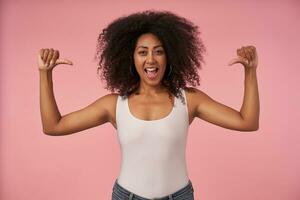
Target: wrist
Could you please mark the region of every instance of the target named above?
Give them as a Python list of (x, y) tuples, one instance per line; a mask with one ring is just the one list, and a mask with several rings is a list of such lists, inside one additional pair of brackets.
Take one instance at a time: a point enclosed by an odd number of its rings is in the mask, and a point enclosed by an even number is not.
[(47, 70), (39, 69), (39, 72), (40, 78), (47, 80), (52, 80), (52, 70)]
[(40, 74), (52, 74), (53, 69), (39, 69), (41, 68), (38, 69)]
[(245, 69), (246, 74), (248, 71), (249, 73), (256, 72), (257, 68), (258, 67), (244, 67)]

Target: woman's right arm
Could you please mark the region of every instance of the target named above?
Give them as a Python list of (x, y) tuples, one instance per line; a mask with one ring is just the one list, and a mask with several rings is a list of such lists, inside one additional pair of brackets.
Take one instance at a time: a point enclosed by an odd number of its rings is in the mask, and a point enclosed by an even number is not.
[(113, 98), (115, 98), (115, 94), (106, 95), (100, 98), (84, 108), (80, 110), (72, 112), (63, 116), (62, 117), (60, 113), (55, 100), (53, 89), (52, 75), (53, 69), (56, 65), (61, 64), (72, 64), (72, 62), (64, 59), (59, 59), (58, 51), (54, 51), (53, 49), (41, 49), (39, 53), (38, 61), (39, 65), (40, 81), (40, 106), (41, 116), (43, 128), (43, 132), (48, 135), (58, 136), (71, 134), (106, 123), (107, 122), (111, 121), (111, 114), (110, 110)]

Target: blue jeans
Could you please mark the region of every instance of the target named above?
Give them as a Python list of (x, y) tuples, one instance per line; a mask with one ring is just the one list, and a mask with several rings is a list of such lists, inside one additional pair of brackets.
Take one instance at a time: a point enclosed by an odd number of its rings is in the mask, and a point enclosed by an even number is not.
[[(193, 183), (189, 180), (188, 184), (176, 192), (160, 198), (157, 198), (154, 200), (194, 200), (194, 190), (192, 184)], [(117, 180), (116, 180), (113, 187), (112, 198), (112, 200), (153, 200), (155, 199), (149, 199), (139, 196), (124, 188), (120, 185), (118, 184)]]

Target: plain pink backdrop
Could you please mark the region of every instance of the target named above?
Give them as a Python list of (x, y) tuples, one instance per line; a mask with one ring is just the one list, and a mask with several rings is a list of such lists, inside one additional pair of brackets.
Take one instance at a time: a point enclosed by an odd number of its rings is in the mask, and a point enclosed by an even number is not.
[(255, 132), (241, 132), (224, 129), (196, 118), (190, 127), (187, 150), (187, 160), (189, 175), (193, 183), (197, 200), (300, 200), (300, 167), (299, 94), (300, 61), (299, 57), (300, 13), (300, 4), (298, 0), (290, 1), (198, 1), (114, 1), (76, 1), (0, 0), (0, 11), (0, 51), (1, 127), (0, 200), (95, 200), (110, 199), (114, 181), (118, 175), (120, 167), (120, 151), (116, 133), (111, 125), (107, 124), (67, 136), (53, 137), (45, 135), (42, 130), (39, 106), (39, 75), (37, 67), (37, 53), (40, 48), (54, 48), (60, 50), (62, 57), (72, 60), (75, 66), (60, 65), (54, 71), (54, 92), (61, 115), (83, 108), (98, 98), (108, 93), (96, 73), (97, 63), (92, 59), (95, 53), (97, 36), (106, 25), (118, 17), (146, 9), (167, 10), (187, 18), (198, 25), (207, 49), (205, 56), (206, 63), (200, 71), (201, 81), (199, 88), (216, 100), (237, 110), (241, 107), (243, 98), (244, 68), (239, 64), (229, 67), (226, 63), (236, 56), (236, 49), (246, 45), (256, 45), (260, 62), (257, 69), (260, 98), (260, 129)]

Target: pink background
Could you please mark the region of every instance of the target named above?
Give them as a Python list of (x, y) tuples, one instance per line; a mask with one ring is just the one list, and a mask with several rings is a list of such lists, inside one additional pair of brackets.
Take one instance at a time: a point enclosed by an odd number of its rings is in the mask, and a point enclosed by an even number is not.
[(62, 57), (72, 60), (75, 66), (60, 65), (54, 71), (54, 91), (58, 106), (62, 115), (82, 108), (108, 92), (96, 74), (97, 64), (93, 59), (98, 34), (109, 22), (120, 16), (147, 9), (169, 10), (189, 19), (199, 26), (208, 51), (205, 57), (206, 63), (200, 73), (202, 85), (198, 87), (216, 100), (235, 109), (239, 110), (242, 104), (244, 74), (242, 66), (238, 64), (231, 67), (225, 66), (236, 54), (236, 49), (244, 45), (256, 45), (259, 58), (258, 75), (261, 111), (260, 116), (260, 129), (255, 132), (240, 132), (224, 129), (196, 118), (191, 126), (188, 139), (187, 156), (189, 175), (195, 188), (195, 200), (300, 200), (300, 169), (299, 92), (300, 62), (299, 58), (300, 12), (300, 2), (296, 0), (292, 1), (224, 1), (129, 1), (75, 1), (1, 0), (0, 11), (1, 22), (0, 41), (1, 55), (0, 59), (1, 121), (0, 200), (41, 200), (93, 200), (110, 199), (114, 181), (118, 176), (120, 164), (120, 151), (115, 130), (111, 125), (107, 124), (67, 136), (53, 137), (43, 134), (42, 130), (39, 106), (39, 74), (37, 68), (37, 53), (40, 48), (54, 48), (60, 50)]

